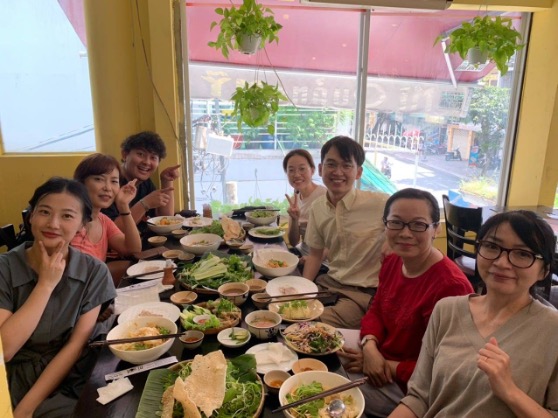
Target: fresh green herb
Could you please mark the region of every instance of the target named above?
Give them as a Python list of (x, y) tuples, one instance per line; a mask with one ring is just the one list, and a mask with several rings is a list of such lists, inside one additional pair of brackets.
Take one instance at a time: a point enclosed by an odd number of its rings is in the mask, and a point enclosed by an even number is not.
[(254, 218), (260, 218), (271, 217), (276, 215), (276, 212), (272, 211), (260, 210), (256, 210), (252, 212), (250, 216)]
[(283, 232), (283, 230), (279, 228), (260, 228), (256, 230), (258, 231), (257, 232), (264, 235), (275, 235), (279, 234)]
[(211, 225), (199, 228), (193, 229), (190, 233), (190, 235), (195, 234), (207, 233), (219, 235), (221, 237), (225, 236), (224, 235), (224, 231), (221, 224), (219, 220), (214, 220)]
[[(288, 393), (286, 396), (288, 403), (291, 403), (320, 393), (324, 391), (322, 384), (318, 382), (314, 381), (312, 383), (300, 386), (292, 393)], [(301, 416), (306, 417), (319, 417), (319, 410), (325, 406), (325, 399), (317, 399), (319, 400), (312, 401), (299, 406), (293, 409)]]
[[(199, 330), (203, 331), (212, 328), (218, 328), (221, 324), (220, 320), (207, 309), (194, 305), (188, 305), (183, 311), (180, 315), (181, 322), (184, 328), (188, 330), (191, 329)], [(193, 321), (194, 317), (201, 315), (205, 315), (209, 315), (208, 320), (200, 324)]]
[(231, 255), (228, 257), (220, 257), (214, 254), (209, 253), (203, 259), (196, 263), (184, 266), (182, 270), (178, 274), (179, 280), (191, 288), (195, 288), (200, 285), (213, 289), (217, 289), (220, 285), (230, 282), (244, 282), (252, 277), (252, 271), (250, 265), (242, 258), (236, 255)]

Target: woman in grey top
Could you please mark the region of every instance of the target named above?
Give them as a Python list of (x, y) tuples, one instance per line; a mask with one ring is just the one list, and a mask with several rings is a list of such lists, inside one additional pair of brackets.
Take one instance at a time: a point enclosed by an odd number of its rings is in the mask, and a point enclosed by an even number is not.
[(86, 346), (95, 325), (101, 306), (115, 297), (115, 290), (106, 265), (98, 260), (69, 247), (69, 243), (75, 235), (91, 219), (91, 204), (85, 187), (76, 181), (60, 178), (52, 178), (38, 188), (30, 201), (31, 209), (30, 222), (35, 241), (26, 243), (5, 254), (0, 255), (0, 329), (11, 397), (15, 417), (67, 417), (71, 415), (80, 391), (94, 363), (94, 357)]
[(551, 268), (555, 237), (549, 225), (532, 212), (515, 211), (495, 215), (484, 224), (478, 234), (477, 255), (477, 269), (487, 288), (487, 294), (447, 298), (438, 302), (431, 317), (424, 339), (417, 365), (408, 386), (408, 394), (390, 416), (395, 418), (408, 417), (558, 417), (558, 311), (543, 305), (532, 297), (533, 285), (546, 278)]

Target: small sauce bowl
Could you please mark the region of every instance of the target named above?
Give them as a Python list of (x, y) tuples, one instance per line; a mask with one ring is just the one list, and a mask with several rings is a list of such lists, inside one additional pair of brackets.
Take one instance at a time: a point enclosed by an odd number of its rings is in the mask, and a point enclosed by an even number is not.
[(180, 340), (186, 348), (191, 349), (195, 349), (199, 347), (202, 343), (205, 336), (203, 332), (196, 330), (189, 330), (184, 333), (181, 337), (179, 337)]

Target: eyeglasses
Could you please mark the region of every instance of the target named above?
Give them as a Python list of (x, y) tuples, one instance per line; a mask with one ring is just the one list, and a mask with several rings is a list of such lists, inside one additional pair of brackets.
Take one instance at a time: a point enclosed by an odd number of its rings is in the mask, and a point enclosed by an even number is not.
[(398, 220), (388, 220), (384, 219), (383, 222), (387, 229), (394, 230), (403, 230), (407, 226), (410, 231), (417, 232), (424, 232), (431, 226), (438, 225), (438, 222), (432, 223), (426, 223), (418, 221), (405, 222)]
[(477, 253), (483, 258), (489, 260), (495, 260), (499, 258), (504, 250), (507, 254), (508, 261), (515, 267), (524, 269), (532, 266), (537, 259), (543, 259), (542, 255), (534, 253), (530, 251), (521, 249), (510, 249), (502, 247), (499, 245), (489, 241), (477, 241)]
[(334, 171), (338, 169), (339, 169), (344, 172), (348, 172), (352, 170), (355, 166), (354, 164), (345, 162), (346, 163), (338, 164), (339, 163), (329, 161), (329, 162), (324, 163), (324, 167), (329, 171)]

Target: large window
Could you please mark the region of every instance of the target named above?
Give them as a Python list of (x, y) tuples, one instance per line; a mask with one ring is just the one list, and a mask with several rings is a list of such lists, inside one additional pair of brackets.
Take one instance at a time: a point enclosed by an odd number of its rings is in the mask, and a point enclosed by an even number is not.
[(17, 0), (19, 1), (0, 1), (0, 102), (0, 121), (4, 151), (8, 153), (23, 152), (62, 152), (95, 151), (92, 108), (83, 12), (83, 0)]
[[(282, 158), (293, 147), (308, 148), (319, 164), (319, 149), (326, 140), (337, 134), (349, 135), (362, 143), (368, 153), (360, 188), (389, 192), (411, 186), (430, 190), (441, 200), (441, 194), (449, 194), (453, 200), (475, 204), (496, 203), (508, 126), (511, 93), (510, 88), (517, 73), (514, 62), (505, 78), (491, 64), (474, 67), (455, 56), (445, 56), (441, 45), (433, 45), (436, 38), (475, 16), (476, 12), (374, 12), (368, 17), (368, 11), (324, 9), (270, 0), (262, 1), (274, 10), (276, 19), (284, 27), (279, 34), (280, 41), (249, 57), (233, 51), (226, 61), (217, 50), (207, 47), (207, 42), (216, 38), (218, 27), (209, 32), (210, 22), (220, 19), (213, 10), (219, 5), (206, 6), (204, 0), (187, 3), (189, 65), (196, 208), (210, 201), (217, 210), (227, 210), (231, 204), (259, 203), (267, 200), (278, 206), (291, 191), (282, 168)], [(236, 120), (231, 119), (232, 104), (230, 98), (236, 86), (257, 79), (280, 85), (291, 101), (283, 103), (274, 121), (275, 133), (271, 136), (264, 128), (237, 127)], [(357, 64), (359, 53), (369, 65), (361, 87), (366, 93), (364, 120), (356, 119), (359, 91)], [(359, 51), (359, 40), (368, 37), (368, 50)], [(387, 157), (392, 173), (382, 172), (382, 162)], [(514, 24), (519, 29), (522, 15), (513, 14)], [(371, 27), (367, 34), (361, 27)]]

